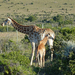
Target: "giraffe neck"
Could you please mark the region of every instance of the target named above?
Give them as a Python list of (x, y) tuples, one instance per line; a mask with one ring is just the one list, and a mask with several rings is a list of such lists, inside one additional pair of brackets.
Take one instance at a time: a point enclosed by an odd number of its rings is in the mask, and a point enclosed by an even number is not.
[(48, 37), (46, 35), (45, 37), (41, 42), (40, 40), (40, 44), (43, 43), (45, 45), (47, 42)]
[(12, 26), (17, 30), (20, 32), (27, 34), (28, 34), (34, 30), (34, 26), (33, 25), (31, 26), (26, 26), (18, 24), (17, 22), (12, 19), (11, 18), (12, 24)]

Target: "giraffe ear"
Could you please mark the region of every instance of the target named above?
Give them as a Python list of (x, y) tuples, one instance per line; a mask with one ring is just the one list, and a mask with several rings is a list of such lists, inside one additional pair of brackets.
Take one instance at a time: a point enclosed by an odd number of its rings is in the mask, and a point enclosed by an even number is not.
[(47, 34), (45, 35), (50, 38), (50, 33), (49, 33)]
[(11, 19), (9, 16), (8, 19)]
[(47, 34), (50, 35), (50, 33)]
[(9, 16), (8, 18), (10, 18)]
[(43, 32), (44, 33), (46, 30), (43, 31)]

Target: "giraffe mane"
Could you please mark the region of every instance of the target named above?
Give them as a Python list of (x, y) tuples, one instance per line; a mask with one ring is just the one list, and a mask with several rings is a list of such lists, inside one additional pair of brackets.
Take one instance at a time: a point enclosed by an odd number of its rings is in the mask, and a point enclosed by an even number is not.
[[(21, 26), (26, 26), (21, 24), (20, 24), (14, 20), (9, 17), (8, 18), (10, 19), (15, 23)], [(25, 27), (33, 26), (35, 25), (28, 25)]]
[(18, 23), (14, 20), (9, 17), (8, 18), (10, 19), (15, 23), (19, 25), (24, 26)]

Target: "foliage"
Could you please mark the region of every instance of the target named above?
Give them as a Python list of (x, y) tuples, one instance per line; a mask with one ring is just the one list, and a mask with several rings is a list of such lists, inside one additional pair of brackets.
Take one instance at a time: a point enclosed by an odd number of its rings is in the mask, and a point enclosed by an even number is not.
[(20, 41), (23, 43), (29, 43), (30, 42), (27, 35), (25, 35), (25, 37)]
[(37, 19), (36, 16), (32, 15), (30, 16), (25, 20), (27, 20), (31, 22), (36, 20)]
[[(23, 55), (21, 51), (13, 51), (8, 53), (2, 54), (0, 54), (0, 65), (4, 65), (4, 69), (6, 74), (9, 75), (15, 75), (19, 73), (20, 75), (25, 74), (30, 74), (31, 73), (31, 68), (29, 69), (26, 68), (28, 67), (30, 62), (29, 58), (24, 55)], [(31, 74), (35, 74), (35, 72), (34, 72)], [(29, 72), (30, 70), (30, 73)]]
[(70, 52), (69, 59), (70, 57), (69, 63), (70, 69), (72, 73), (72, 75), (75, 75), (75, 53), (74, 52)]
[(63, 21), (63, 17), (62, 16), (58, 14), (58, 15), (53, 17), (53, 20), (57, 22), (59, 22)]
[(72, 28), (67, 27), (63, 28), (59, 31), (64, 35), (66, 34), (64, 33), (73, 34), (75, 31), (75, 27), (73, 28)]
[[(43, 75), (56, 75), (54, 74), (59, 75), (74, 75), (75, 73), (75, 51), (74, 53), (75, 47), (75, 43), (72, 42), (73, 39), (74, 42), (75, 38), (74, 40), (75, 36), (75, 27), (70, 27), (72, 28), (66, 27), (63, 28), (59, 27), (52, 27), (50, 23), (46, 23), (45, 25), (44, 23), (44, 28), (51, 28), (54, 32), (55, 30), (56, 37), (54, 41), (54, 59), (51, 63), (50, 58), (50, 51), (48, 45), (46, 45), (46, 58), (45, 56), (46, 60), (45, 67), (43, 68), (41, 68), (33, 66), (29, 66), (30, 60), (31, 47), (30, 42), (27, 35), (24, 35), (26, 36), (22, 39), (21, 39), (20, 43), (19, 41), (17, 45), (16, 42), (11, 40), (0, 40), (1, 44), (1, 46), (0, 46), (3, 51), (2, 52), (4, 53), (0, 54), (0, 65), (3, 65), (4, 67), (5, 72), (7, 75), (11, 74), (12, 75), (18, 75), (16, 74), (23, 75), (38, 75), (36, 74)], [(62, 16), (59, 15), (55, 17), (57, 18), (56, 22), (61, 22), (63, 21)], [(37, 24), (37, 27), (38, 25), (41, 29), (41, 24)], [(27, 19), (23, 18), (23, 21)], [(52, 22), (56, 21), (52, 19)], [(4, 75), (3, 73), (0, 74)], [(18, 17), (17, 15), (16, 18)], [(70, 40), (71, 42), (69, 42)], [(65, 41), (67, 42), (64, 42)], [(11, 47), (8, 47), (9, 46)], [(34, 66), (34, 63), (33, 64)]]
[(42, 71), (46, 74), (44, 75), (56, 75), (54, 74), (58, 75), (62, 75), (62, 71), (59, 69), (61, 65), (60, 66), (60, 61), (56, 60), (58, 61), (56, 61), (52, 63), (48, 62), (50, 63), (47, 63), (46, 67), (42, 70), (40, 71)]
[[(61, 51), (59, 54), (55, 56), (55, 58), (53, 62), (47, 62), (45, 68), (41, 69), (39, 73), (40, 73), (40, 74), (41, 75), (41, 74), (42, 73), (46, 75), (56, 75), (54, 74), (59, 75), (75, 75), (75, 54), (72, 52), (71, 51), (69, 57), (67, 57), (63, 56), (65, 55), (61, 56)], [(58, 55), (59, 55), (59, 56), (58, 57)]]
[(75, 27), (69, 28), (71, 27), (65, 27), (59, 30), (59, 32), (63, 35), (63, 39), (67, 41), (68, 40), (75, 40), (74, 38), (75, 36), (74, 32), (75, 34)]
[(70, 18), (70, 16), (62, 16), (58, 14), (58, 15), (53, 17), (53, 21), (51, 18), (52, 23), (54, 21), (59, 23), (59, 27), (61, 25), (63, 25), (73, 24), (73, 19)]
[(59, 22), (59, 25), (62, 25), (73, 24), (73, 21), (69, 20), (67, 20)]
[(54, 23), (55, 21), (54, 22), (53, 18), (49, 20), (50, 23)]
[[(7, 32), (7, 26), (2, 27), (1, 25), (0, 27), (0, 32)], [(17, 31), (12, 27), (8, 26), (8, 31)]]
[(37, 24), (35, 25), (39, 27), (42, 28), (42, 25), (40, 24)]
[(21, 64), (19, 65), (27, 66), (29, 63), (30, 62), (28, 58), (23, 55), (22, 55), (21, 51), (14, 51), (7, 53), (4, 55), (3, 53), (2, 57), (5, 59), (9, 59), (12, 60), (16, 61), (15, 60), (19, 62)]
[(11, 50), (15, 50), (13, 49), (18, 50), (18, 46), (17, 46), (16, 42), (15, 42), (11, 40), (5, 39), (6, 40), (1, 39), (0, 42), (1, 42), (0, 47), (2, 51), (3, 52), (10, 51)]

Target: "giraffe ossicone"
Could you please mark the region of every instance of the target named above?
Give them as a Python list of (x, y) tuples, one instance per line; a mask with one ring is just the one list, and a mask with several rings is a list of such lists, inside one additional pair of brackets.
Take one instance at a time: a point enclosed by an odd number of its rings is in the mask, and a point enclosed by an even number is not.
[[(9, 17), (1, 24), (3, 26), (8, 24), (11, 25), (17, 30), (22, 33), (27, 34), (29, 39), (31, 43), (32, 49), (32, 53), (30, 65), (32, 65), (34, 54), (36, 48), (41, 40), (43, 40), (45, 36), (49, 33), (51, 33), (49, 34), (53, 37), (52, 38), (48, 38), (47, 44), (49, 45), (50, 49), (50, 51), (53, 47), (53, 43), (55, 38), (55, 34), (53, 30), (52, 32), (52, 30), (48, 28), (47, 30), (46, 28), (44, 29), (40, 28), (35, 25), (25, 25), (27, 26), (23, 25), (22, 25), (18, 23), (14, 20)], [(52, 55), (51, 53), (51, 62), (53, 59), (53, 51), (51, 51)]]

